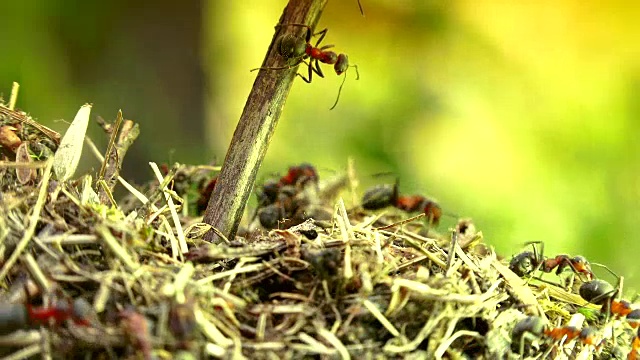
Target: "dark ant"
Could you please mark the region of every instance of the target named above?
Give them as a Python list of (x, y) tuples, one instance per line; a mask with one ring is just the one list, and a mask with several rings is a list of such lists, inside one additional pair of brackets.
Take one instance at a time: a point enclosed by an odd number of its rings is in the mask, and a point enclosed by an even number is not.
[(22, 304), (0, 304), (0, 334), (7, 334), (18, 330), (31, 328), (45, 325), (58, 326), (68, 320), (70, 320), (77, 325), (84, 326), (90, 326), (91, 322), (87, 319), (87, 315), (92, 311), (91, 305), (84, 299), (79, 298), (73, 301), (57, 301), (54, 306), (44, 307), (34, 307), (30, 303)]
[(324, 279), (329, 279), (336, 275), (338, 272), (343, 260), (343, 254), (341, 250), (337, 248), (327, 248), (322, 250), (308, 249), (302, 250), (301, 258), (310, 263), (318, 274)]
[(188, 349), (192, 340), (196, 337), (197, 329), (197, 325), (194, 311), (195, 299), (191, 298), (189, 300), (183, 303), (176, 303), (172, 305), (169, 314), (169, 329), (178, 342), (178, 348)]
[(407, 196), (398, 194), (398, 181), (392, 186), (387, 184), (374, 186), (369, 189), (363, 194), (362, 203), (362, 207), (367, 210), (378, 210), (390, 206), (392, 206), (409, 213), (421, 211), (425, 214), (431, 224), (437, 225), (443, 214), (442, 210), (437, 203), (421, 195), (411, 195)]
[[(535, 271), (540, 270), (547, 273), (551, 273), (555, 268), (557, 275), (561, 274), (568, 266), (577, 274), (584, 274), (588, 280), (595, 278), (589, 263), (583, 256), (570, 257), (567, 255), (559, 255), (553, 258), (545, 258), (543, 255), (544, 243), (537, 241), (524, 243), (527, 245), (532, 245), (534, 251), (525, 251), (513, 257), (509, 264), (509, 268), (517, 275), (521, 277), (529, 275)], [(540, 251), (538, 254), (535, 244), (540, 244)]]
[(293, 186), (284, 186), (279, 191), (275, 202), (264, 207), (258, 209), (257, 214), (261, 224), (264, 228), (269, 229), (278, 228), (279, 223), (284, 222), (284, 228), (300, 224), (306, 220), (304, 212), (305, 206), (309, 204), (304, 197), (299, 196), (299, 194)]
[(202, 186), (199, 191), (199, 196), (196, 204), (197, 208), (197, 213), (200, 214), (204, 213), (208, 205), (209, 200), (217, 182), (217, 176), (207, 182), (206, 185)]
[(591, 303), (602, 306), (601, 311), (605, 313), (608, 322), (609, 316), (613, 315), (621, 318), (625, 317), (630, 326), (634, 329), (638, 328), (637, 333), (632, 342), (632, 346), (627, 358), (633, 360), (638, 359), (640, 348), (640, 309), (632, 309), (630, 303), (625, 300), (616, 300), (615, 298), (619, 292), (619, 287), (615, 287), (604, 280), (597, 279), (583, 284), (579, 290), (581, 297), (585, 300)]
[(307, 183), (312, 182), (317, 188), (319, 178), (316, 170), (314, 166), (308, 163), (303, 163), (297, 166), (291, 166), (288, 170), (287, 174), (283, 176), (277, 181), (272, 179), (265, 181), (262, 187), (262, 190), (257, 193), (259, 206), (264, 206), (275, 203), (278, 198), (278, 194), (283, 190), (285, 186), (304, 187)]
[[(325, 50), (335, 45), (326, 45), (318, 47), (329, 29), (326, 29), (314, 34), (308, 25), (291, 23), (292, 24), (281, 24), (276, 27), (290, 26), (302, 27), (306, 29), (306, 34), (304, 39), (300, 37), (289, 34), (282, 35), (276, 40), (279, 54), (286, 60), (292, 59), (296, 60), (294, 64), (282, 67), (263, 67), (250, 70), (253, 71), (261, 69), (278, 70), (289, 69), (303, 63), (308, 64), (308, 79), (299, 73), (295, 74), (300, 77), (307, 83), (311, 83), (312, 79), (312, 74), (315, 73), (320, 77), (325, 78), (319, 64), (321, 62), (327, 64), (334, 65), (334, 70), (338, 76), (345, 72), (350, 67), (354, 67), (357, 75), (356, 80), (359, 80), (359, 74), (357, 65), (349, 65), (348, 56), (345, 54), (336, 54), (335, 52)], [(337, 105), (341, 92), (343, 86), (346, 80), (346, 74), (340, 86), (336, 100), (330, 110), (334, 109)], [(320, 36), (313, 46), (310, 42), (312, 36)], [(304, 61), (309, 58), (309, 63)]]
[(299, 196), (299, 189), (312, 182), (317, 189), (319, 178), (316, 169), (311, 164), (303, 163), (297, 166), (291, 166), (286, 174), (277, 181), (273, 180), (267, 180), (257, 194), (258, 200), (258, 207), (256, 212), (261, 224), (264, 228), (271, 229), (277, 228), (279, 222), (283, 219), (288, 218), (292, 221), (287, 222), (287, 227), (303, 222), (305, 220), (304, 209), (306, 201)]
[(631, 323), (637, 323), (636, 319), (640, 318), (640, 311), (636, 309), (632, 309), (630, 303), (625, 300), (616, 300), (615, 298), (619, 291), (620, 290), (604, 280), (596, 279), (585, 283), (580, 286), (579, 293), (584, 300), (597, 305), (602, 305), (601, 311), (608, 315), (614, 315), (620, 317), (624, 317), (633, 314), (630, 320)]
[(523, 355), (525, 351), (525, 338), (530, 341), (533, 339), (545, 337), (550, 340), (557, 341), (564, 339), (568, 342), (574, 339), (578, 339), (582, 344), (596, 346), (597, 339), (596, 334), (596, 329), (592, 327), (587, 327), (580, 330), (573, 326), (565, 326), (553, 328), (548, 326), (542, 318), (534, 316), (529, 316), (516, 323), (511, 333), (512, 341), (511, 348), (514, 352), (519, 351), (519, 354)]

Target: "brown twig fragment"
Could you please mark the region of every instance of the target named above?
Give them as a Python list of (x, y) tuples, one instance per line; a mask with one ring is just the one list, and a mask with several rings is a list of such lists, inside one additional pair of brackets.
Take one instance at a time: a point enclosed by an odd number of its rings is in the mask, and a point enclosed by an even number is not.
[[(257, 174), (276, 126), (297, 71), (297, 65), (289, 69), (277, 70), (263, 69), (259, 72), (231, 141), (224, 163), (204, 216), (204, 221), (220, 231), (230, 239), (234, 237)], [(314, 29), (328, 0), (290, 0), (278, 24), (287, 24), (291, 23), (306, 24)], [(278, 52), (278, 37), (285, 33), (300, 35), (303, 29), (292, 27), (276, 27), (276, 32), (269, 47), (267, 55), (261, 67), (286, 67), (287, 63)], [(211, 230), (204, 238), (211, 242), (220, 242), (220, 238)]]

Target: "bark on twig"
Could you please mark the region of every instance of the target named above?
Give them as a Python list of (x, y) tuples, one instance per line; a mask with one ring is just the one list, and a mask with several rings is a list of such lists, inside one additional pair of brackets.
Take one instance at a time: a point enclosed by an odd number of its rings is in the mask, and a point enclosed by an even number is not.
[[(276, 126), (297, 71), (298, 65), (290, 69), (280, 70), (260, 70), (254, 84), (232, 139), (221, 171), (204, 216), (204, 221), (221, 231), (229, 240), (234, 238), (257, 174)], [(298, 23), (315, 27), (328, 0), (290, 0), (278, 24)], [(278, 53), (276, 38), (288, 32), (303, 37), (304, 29), (297, 27), (277, 27), (262, 67), (279, 67), (286, 66), (286, 62)], [(220, 242), (220, 238), (211, 230), (204, 238), (211, 242)]]

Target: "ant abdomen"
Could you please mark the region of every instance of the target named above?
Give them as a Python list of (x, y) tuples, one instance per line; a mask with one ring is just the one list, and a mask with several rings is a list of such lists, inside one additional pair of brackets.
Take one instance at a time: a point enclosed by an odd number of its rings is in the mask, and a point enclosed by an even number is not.
[(396, 187), (392, 185), (386, 184), (376, 185), (370, 188), (363, 194), (362, 201), (362, 207), (367, 210), (379, 210), (384, 208), (390, 206), (394, 205), (397, 194)]
[(513, 272), (520, 277), (526, 276), (530, 274), (534, 271), (537, 264), (535, 264), (535, 255), (530, 251), (526, 251), (517, 255), (512, 258), (509, 264), (509, 269)]
[(280, 36), (278, 49), (281, 56), (286, 59), (293, 59), (301, 57), (305, 55), (306, 49), (306, 42), (302, 38), (295, 36), (291, 34), (285, 34)]
[(23, 305), (9, 304), (0, 304), (0, 335), (5, 335), (26, 327), (29, 321), (28, 318), (28, 314), (25, 307)]
[(602, 305), (604, 304), (615, 295), (616, 290), (611, 284), (604, 280), (599, 279), (595, 279), (585, 283), (580, 286), (579, 291), (580, 296), (585, 300), (591, 303), (598, 305)]

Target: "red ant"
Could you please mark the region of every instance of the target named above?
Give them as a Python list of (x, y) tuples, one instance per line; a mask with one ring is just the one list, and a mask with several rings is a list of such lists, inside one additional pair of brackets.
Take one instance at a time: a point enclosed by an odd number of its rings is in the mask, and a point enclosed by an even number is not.
[(133, 308), (128, 308), (121, 311), (118, 315), (121, 321), (122, 326), (127, 336), (130, 343), (134, 348), (139, 349), (144, 360), (148, 360), (152, 359), (152, 346), (150, 338), (150, 331), (148, 321), (145, 316), (137, 312)]
[(603, 280), (598, 279), (585, 283), (580, 287), (579, 292), (583, 299), (591, 303), (598, 305), (602, 305), (601, 311), (605, 313), (608, 318), (611, 314), (620, 317), (625, 317), (630, 326), (635, 329), (638, 328), (637, 333), (633, 340), (631, 349), (628, 355), (627, 359), (632, 360), (638, 359), (640, 348), (640, 309), (633, 309), (628, 301), (624, 300), (616, 300), (615, 298), (619, 291), (619, 288), (615, 288), (611, 284)]
[(289, 168), (287, 174), (280, 179), (279, 184), (280, 186), (289, 185), (299, 185), (304, 186), (308, 182), (312, 182), (316, 185), (318, 181), (318, 177), (316, 169), (311, 164), (307, 163), (303, 163), (298, 166), (293, 166)]
[(525, 344), (523, 340), (528, 339), (546, 337), (551, 340), (555, 341), (559, 341), (564, 338), (567, 342), (577, 338), (582, 344), (596, 346), (597, 339), (596, 336), (596, 329), (592, 327), (587, 327), (580, 330), (573, 326), (565, 326), (553, 328), (549, 327), (542, 318), (534, 316), (530, 316), (523, 319), (516, 324), (512, 330), (511, 335), (512, 341), (511, 348), (513, 352), (518, 351), (522, 356), (524, 353)]
[[(357, 76), (355, 80), (359, 80), (359, 74), (357, 65), (349, 65), (348, 57), (345, 53), (337, 54), (332, 51), (327, 51), (328, 48), (334, 47), (334, 45), (325, 45), (319, 48), (318, 47), (321, 42), (324, 38), (328, 30), (326, 29), (314, 34), (308, 25), (291, 23), (278, 25), (278, 27), (285, 26), (294, 26), (306, 28), (306, 34), (304, 39), (300, 37), (289, 34), (282, 35), (276, 40), (279, 54), (286, 59), (296, 59), (295, 63), (291, 65), (282, 67), (264, 67), (252, 69), (251, 71), (262, 69), (278, 70), (289, 69), (303, 63), (308, 64), (308, 79), (299, 73), (295, 74), (300, 77), (307, 83), (311, 83), (312, 79), (312, 74), (315, 72), (319, 77), (324, 78), (324, 75), (320, 67), (319, 63), (332, 64), (337, 75), (341, 75), (350, 67), (355, 67)], [(346, 74), (340, 86), (336, 100), (330, 110), (334, 109), (337, 105), (341, 92), (343, 86), (346, 80)], [(310, 43), (312, 36), (319, 36), (315, 46)], [(304, 60), (310, 58), (308, 63)]]
[(639, 353), (640, 349), (640, 328), (638, 328), (637, 333), (632, 342), (631, 350), (630, 351), (627, 357), (627, 360), (637, 360), (638, 358)]
[[(509, 264), (509, 268), (517, 275), (521, 277), (529, 275), (535, 271), (540, 270), (544, 272), (549, 273), (555, 269), (558, 276), (565, 268), (569, 267), (577, 274), (584, 274), (588, 280), (595, 278), (589, 263), (583, 256), (570, 257), (567, 255), (559, 255), (553, 258), (545, 258), (543, 255), (544, 243), (537, 241), (524, 243), (527, 245), (532, 245), (534, 251), (525, 251), (513, 257)], [(540, 244), (540, 253), (538, 253), (535, 244)]]
[(421, 195), (411, 195), (407, 196), (398, 194), (398, 181), (392, 186), (387, 184), (381, 185), (377, 185), (367, 190), (364, 194), (362, 200), (362, 207), (367, 210), (378, 210), (390, 206), (392, 206), (409, 213), (419, 211), (424, 212), (431, 224), (437, 225), (443, 214), (442, 210), (437, 203)]
[(0, 304), (0, 334), (7, 334), (21, 329), (25, 329), (45, 325), (58, 326), (68, 320), (73, 321), (76, 325), (85, 326), (90, 326), (91, 322), (87, 319), (87, 315), (92, 311), (91, 305), (84, 299), (79, 298), (73, 301), (58, 301), (53, 306), (45, 307), (35, 307), (30, 304)]

